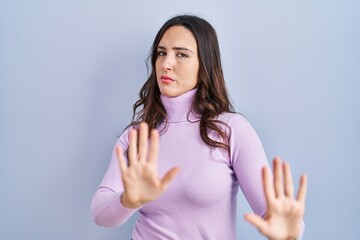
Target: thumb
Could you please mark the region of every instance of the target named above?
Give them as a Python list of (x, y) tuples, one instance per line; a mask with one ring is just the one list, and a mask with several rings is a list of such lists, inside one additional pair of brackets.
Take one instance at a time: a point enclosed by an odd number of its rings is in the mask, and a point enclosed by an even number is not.
[(175, 168), (170, 169), (165, 175), (162, 179), (161, 181), (161, 185), (164, 190), (167, 188), (170, 183), (175, 177), (179, 172), (180, 170), (181, 169), (177, 167), (173, 167)]
[(248, 213), (247, 215), (246, 213), (244, 217), (246, 221), (247, 221), (259, 230), (261, 233), (266, 234), (267, 230), (267, 225), (266, 221), (263, 220), (260, 216), (253, 213)]

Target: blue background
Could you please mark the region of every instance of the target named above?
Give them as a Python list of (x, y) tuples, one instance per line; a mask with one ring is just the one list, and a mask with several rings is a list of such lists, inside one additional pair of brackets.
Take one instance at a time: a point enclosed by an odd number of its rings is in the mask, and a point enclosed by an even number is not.
[[(131, 119), (132, 106), (147, 75), (145, 60), (156, 32), (167, 19), (177, 14), (188, 13), (196, 14), (208, 20), (218, 32), (226, 81), (236, 110), (244, 114), (254, 126), (261, 138), (270, 161), (273, 156), (279, 155), (290, 162), (296, 179), (305, 171), (310, 179), (305, 220), (306, 226), (305, 239), (360, 239), (359, 217), (360, 213), (360, 168), (359, 143), (360, 127), (360, 1), (307, 0), (197, 1), (94, 1), (40, 1), (0, 0), (0, 214), (0, 239), (88, 239), (130, 239), (135, 217), (121, 227), (110, 229), (99, 227), (92, 222), (89, 211), (91, 199), (108, 165), (116, 138)], [(238, 239), (263, 239), (258, 232), (243, 220), (243, 214), (250, 210), (245, 199), (239, 194)]]

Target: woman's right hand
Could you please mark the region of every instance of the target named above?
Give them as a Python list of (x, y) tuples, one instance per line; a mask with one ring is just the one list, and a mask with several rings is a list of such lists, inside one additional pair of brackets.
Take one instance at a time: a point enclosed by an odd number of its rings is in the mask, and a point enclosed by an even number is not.
[(166, 190), (172, 179), (176, 176), (180, 169), (176, 167), (172, 168), (165, 174), (163, 178), (159, 178), (157, 171), (157, 162), (159, 139), (159, 135), (158, 131), (154, 129), (151, 131), (150, 142), (150, 146), (149, 148), (148, 127), (147, 123), (140, 123), (139, 130), (133, 129), (129, 130), (128, 164), (126, 163), (123, 151), (119, 145), (116, 146), (116, 152), (122, 177), (124, 187), (124, 191), (121, 197), (121, 201), (124, 207), (129, 208), (137, 208), (145, 203), (156, 199)]

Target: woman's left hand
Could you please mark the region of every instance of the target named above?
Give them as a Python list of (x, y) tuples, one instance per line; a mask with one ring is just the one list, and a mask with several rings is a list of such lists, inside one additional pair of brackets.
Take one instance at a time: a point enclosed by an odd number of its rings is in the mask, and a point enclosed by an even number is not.
[(307, 187), (307, 177), (303, 174), (300, 179), (300, 183), (296, 198), (294, 198), (294, 189), (290, 166), (288, 163), (281, 163), (281, 158), (274, 158), (273, 163), (274, 179), (272, 183), (270, 171), (266, 166), (262, 170), (263, 185), (267, 204), (267, 211), (265, 217), (263, 218), (253, 213), (245, 215), (245, 219), (253, 225), (265, 236), (272, 240), (291, 240), (296, 238), (300, 234), (305, 208), (305, 203)]

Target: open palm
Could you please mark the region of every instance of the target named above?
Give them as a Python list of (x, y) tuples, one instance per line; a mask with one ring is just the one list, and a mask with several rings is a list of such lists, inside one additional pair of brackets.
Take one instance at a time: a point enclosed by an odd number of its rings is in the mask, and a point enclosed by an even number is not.
[(124, 187), (124, 192), (121, 199), (123, 206), (130, 208), (135, 208), (139, 207), (145, 203), (156, 199), (166, 190), (169, 184), (179, 171), (179, 168), (174, 167), (165, 174), (163, 178), (159, 178), (157, 171), (157, 162), (159, 135), (157, 130), (151, 130), (150, 145), (149, 148), (148, 127), (147, 123), (140, 123), (138, 131), (132, 128), (129, 132), (128, 163), (126, 163), (123, 152), (120, 146), (116, 146), (116, 151), (121, 173), (122, 173), (122, 179)]

